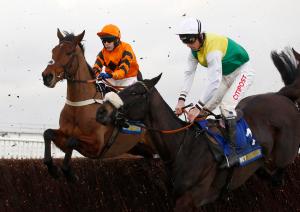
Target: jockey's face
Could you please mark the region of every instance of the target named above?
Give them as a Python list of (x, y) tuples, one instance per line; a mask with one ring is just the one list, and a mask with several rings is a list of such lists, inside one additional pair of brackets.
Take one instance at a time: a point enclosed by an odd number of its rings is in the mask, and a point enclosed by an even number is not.
[(114, 42), (103, 42), (103, 44), (106, 50), (111, 51), (114, 49)]
[(192, 43), (185, 44), (194, 51), (196, 51), (200, 49), (201, 45), (201, 42), (200, 44), (199, 39), (197, 39)]
[(197, 34), (179, 34), (179, 37), (181, 41), (194, 51), (200, 50), (199, 49), (201, 46), (201, 44), (199, 40), (199, 35)]
[(106, 50), (111, 51), (113, 50), (115, 46), (114, 44), (117, 38), (113, 36), (108, 36), (104, 37), (101, 37), (102, 42), (104, 47), (105, 47)]

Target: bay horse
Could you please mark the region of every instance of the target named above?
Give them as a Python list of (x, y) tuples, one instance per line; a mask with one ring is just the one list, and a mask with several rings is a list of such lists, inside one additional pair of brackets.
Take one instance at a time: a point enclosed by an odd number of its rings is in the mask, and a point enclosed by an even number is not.
[(280, 93), (268, 93), (251, 96), (245, 98), (239, 103), (237, 107), (243, 114), (243, 118), (247, 121), (256, 140), (262, 147), (264, 157), (257, 160), (243, 167), (238, 166), (227, 169), (220, 169), (219, 165), (212, 154), (208, 137), (195, 125), (174, 134), (164, 134), (161, 130), (179, 129), (187, 125), (187, 123), (178, 118), (161, 96), (154, 86), (160, 80), (161, 74), (153, 79), (140, 81), (126, 88), (117, 94), (108, 93), (106, 97), (106, 101), (99, 107), (96, 118), (98, 122), (108, 125), (115, 123), (117, 116), (132, 120), (138, 120), (142, 121), (149, 131), (152, 141), (165, 164), (173, 184), (175, 202), (175, 211), (193, 211), (199, 209), (202, 205), (213, 202), (227, 190), (232, 190), (240, 186), (259, 169), (273, 167), (273, 175), (275, 179), (282, 176), (283, 171), (286, 166), (294, 161), (298, 153), (298, 149), (300, 141), (300, 113), (293, 101)]
[[(72, 153), (74, 149), (86, 157), (93, 158), (113, 157), (129, 151), (142, 139), (140, 134), (124, 134), (122, 133), (116, 134), (112, 127), (108, 127), (98, 123), (95, 118), (96, 111), (98, 107), (102, 102), (102, 94), (96, 90), (95, 78), (94, 73), (85, 59), (83, 46), (81, 42), (84, 36), (85, 31), (76, 36), (72, 34), (65, 32), (65, 37), (58, 28), (57, 35), (59, 42), (52, 50), (52, 59), (42, 74), (44, 85), (50, 88), (55, 87), (56, 83), (66, 78), (67, 84), (67, 89), (66, 102), (60, 114), (59, 125), (59, 129), (47, 129), (44, 133), (45, 148), (44, 163), (47, 167), (50, 174), (54, 177), (58, 177), (59, 173), (57, 168), (52, 161), (51, 152), (51, 141), (66, 154), (65, 155), (61, 169), (68, 180), (76, 180), (76, 176), (72, 170), (70, 164)], [(152, 151), (149, 147), (144, 150), (146, 155)], [(114, 141), (111, 139), (113, 135), (117, 138)], [(139, 153), (138, 147), (134, 152)]]

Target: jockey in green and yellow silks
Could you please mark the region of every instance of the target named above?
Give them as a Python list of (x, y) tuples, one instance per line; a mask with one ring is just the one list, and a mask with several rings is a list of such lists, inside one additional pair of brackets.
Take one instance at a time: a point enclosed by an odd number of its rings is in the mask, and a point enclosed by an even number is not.
[[(227, 129), (228, 135), (232, 149), (235, 153), (235, 136), (236, 114), (235, 108), (244, 95), (253, 81), (254, 76), (254, 72), (250, 65), (248, 53), (246, 51), (243, 47), (227, 37), (210, 33), (205, 33), (201, 32), (201, 23), (198, 19), (192, 18), (186, 18), (180, 23), (178, 35), (181, 41), (189, 47), (191, 51), (188, 57), (188, 61), (184, 76), (183, 86), (178, 99), (178, 102), (175, 108), (176, 114), (180, 115), (183, 112), (182, 109), (185, 105), (185, 100), (191, 88), (194, 78), (198, 63), (199, 64), (207, 68), (207, 85), (205, 88), (202, 96), (192, 109), (188, 113), (187, 119), (191, 122), (199, 115), (205, 114), (205, 110), (213, 111), (219, 104), (222, 115), (225, 119), (225, 124)], [(228, 159), (228, 166), (231, 166), (237, 163), (238, 158), (233, 155), (233, 157)], [(205, 106), (202, 108), (202, 103)]]
[(208, 66), (207, 61), (206, 59), (208, 54), (215, 51), (221, 51), (222, 53), (222, 75), (227, 75), (233, 72), (239, 67), (250, 60), (247, 51), (246, 53), (245, 49), (235, 42), (229, 38), (222, 36), (210, 33), (206, 33), (204, 34), (205, 38), (203, 44), (199, 50), (197, 51), (192, 51), (193, 56), (197, 59), (202, 66), (206, 67)]

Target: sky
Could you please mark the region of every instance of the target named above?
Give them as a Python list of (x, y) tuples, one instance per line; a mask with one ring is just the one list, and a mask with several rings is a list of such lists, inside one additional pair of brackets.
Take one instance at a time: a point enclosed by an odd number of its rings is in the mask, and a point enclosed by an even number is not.
[[(59, 43), (56, 34), (57, 28), (78, 34), (85, 30), (84, 44), (86, 58), (89, 64), (93, 65), (96, 56), (102, 48), (102, 44), (96, 34), (105, 24), (113, 23), (120, 27), (122, 40), (131, 44), (136, 55), (144, 78), (152, 78), (163, 72), (162, 77), (156, 87), (169, 105), (174, 109), (182, 83), (182, 79), (189, 50), (176, 36), (176, 27), (184, 15), (201, 19), (203, 31), (225, 35), (241, 44), (249, 52), (251, 64), (256, 71), (255, 82), (249, 91), (248, 95), (277, 91), (283, 86), (280, 76), (270, 58), (270, 51), (275, 50), (281, 50), (286, 46), (291, 46), (300, 52), (300, 29), (298, 19), (300, 11), (300, 0), (294, 0), (226, 0), (131, 0), (127, 1), (119, 0), (110, 1), (96, 0), (25, 0), (13, 0), (7, 1), (1, 0), (0, 15), (1, 36), (0, 45), (0, 125), (13, 125), (58, 126), (59, 115), (65, 101), (66, 91), (66, 81), (58, 83), (55, 88), (49, 88), (43, 85), (41, 74), (46, 67), (51, 58), (51, 49)], [(206, 81), (206, 69), (199, 66), (187, 103), (196, 102)]]

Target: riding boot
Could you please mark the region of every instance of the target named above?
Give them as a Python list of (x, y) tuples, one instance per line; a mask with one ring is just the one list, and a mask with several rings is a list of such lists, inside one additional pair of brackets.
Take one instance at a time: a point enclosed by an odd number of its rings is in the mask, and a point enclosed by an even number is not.
[(228, 142), (230, 149), (230, 153), (228, 157), (226, 155), (226, 160), (224, 164), (221, 165), (221, 168), (225, 168), (226, 167), (228, 168), (233, 166), (239, 163), (239, 159), (238, 155), (236, 151), (237, 146), (236, 143), (236, 117), (225, 118), (226, 135), (227, 134), (226, 138), (229, 143)]

